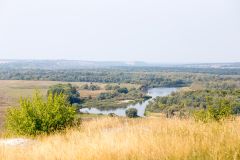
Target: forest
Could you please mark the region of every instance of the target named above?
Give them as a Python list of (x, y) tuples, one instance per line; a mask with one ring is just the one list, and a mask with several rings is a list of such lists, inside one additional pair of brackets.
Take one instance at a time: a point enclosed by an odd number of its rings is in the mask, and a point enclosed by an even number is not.
[(239, 80), (240, 73), (239, 69), (218, 69), (210, 68), (212, 69), (198, 68), (185, 68), (149, 67), (114, 67), (110, 68), (88, 69), (54, 69), (50, 70), (46, 69), (16, 69), (6, 68), (2, 67), (4, 68), (0, 68), (0, 80), (37, 80), (54, 81), (77, 82), (91, 82), (114, 83), (125, 83), (140, 84), (144, 87), (148, 88), (159, 87), (179, 87), (188, 86), (192, 83), (198, 81), (224, 81), (230, 79)]

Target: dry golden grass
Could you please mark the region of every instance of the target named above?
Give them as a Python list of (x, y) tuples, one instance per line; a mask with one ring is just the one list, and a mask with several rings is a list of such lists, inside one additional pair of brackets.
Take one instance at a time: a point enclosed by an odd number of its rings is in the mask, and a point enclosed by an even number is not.
[(20, 147), (0, 147), (0, 159), (5, 160), (26, 160), (30, 159), (37, 160), (119, 160), (128, 160), (132, 159), (137, 160), (153, 160), (158, 159), (183, 160), (188, 159), (217, 160), (240, 159), (240, 118), (233, 121), (227, 121), (221, 124), (217, 123), (213, 123), (205, 124), (197, 123), (192, 120), (166, 119), (167, 118), (150, 118), (130, 120), (123, 118), (105, 118), (97, 119), (83, 123), (79, 129), (70, 129), (65, 133), (36, 138), (36, 143)]

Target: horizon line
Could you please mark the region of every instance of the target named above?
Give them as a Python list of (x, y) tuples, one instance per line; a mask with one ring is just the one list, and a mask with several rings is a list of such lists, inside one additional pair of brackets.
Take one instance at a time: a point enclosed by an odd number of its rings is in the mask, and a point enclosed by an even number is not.
[(39, 58), (35, 59), (31, 59), (11, 58), (1, 58), (0, 61), (75, 61), (92, 62), (126, 62), (137, 62), (149, 64), (189, 64), (187, 65), (194, 64), (221, 64), (236, 63), (240, 63), (240, 61), (229, 61), (223, 62), (224, 61), (207, 62), (165, 62), (147, 61), (137, 60), (133, 61), (123, 60), (90, 60), (74, 59), (66, 59), (62, 58), (58, 59), (48, 59), (50, 58), (43, 59)]

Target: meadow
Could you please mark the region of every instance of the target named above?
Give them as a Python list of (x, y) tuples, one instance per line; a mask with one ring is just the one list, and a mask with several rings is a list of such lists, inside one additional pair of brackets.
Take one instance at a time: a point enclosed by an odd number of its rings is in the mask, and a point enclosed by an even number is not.
[(240, 119), (230, 120), (219, 123), (215, 122), (209, 123), (198, 123), (191, 119), (178, 119), (176, 118), (168, 119), (164, 117), (154, 117), (133, 119), (121, 118), (98, 118), (83, 122), (79, 127), (68, 129), (62, 133), (57, 133), (47, 136), (40, 136), (35, 138), (34, 141), (28, 144), (16, 147), (12, 146), (0, 146), (0, 156), (2, 160), (30, 159), (37, 160), (65, 160), (69, 159), (74, 160), (110, 160), (114, 159), (119, 160), (126, 160), (130, 159), (141, 160), (160, 160), (165, 159), (178, 160), (193, 159), (206, 160), (204, 159), (213, 160), (221, 159), (224, 160), (236, 160), (240, 158)]

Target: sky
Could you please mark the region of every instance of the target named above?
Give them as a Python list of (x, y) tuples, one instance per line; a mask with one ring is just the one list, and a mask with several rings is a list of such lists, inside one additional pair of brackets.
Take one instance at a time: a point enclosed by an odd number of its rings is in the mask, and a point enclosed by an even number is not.
[(213, 62), (240, 62), (240, 0), (40, 0), (36, 1), (32, 0), (0, 0), (0, 59), (62, 59), (77, 60), (112, 61), (139, 61), (165, 63)]

